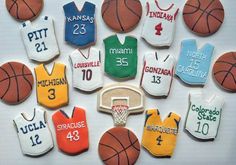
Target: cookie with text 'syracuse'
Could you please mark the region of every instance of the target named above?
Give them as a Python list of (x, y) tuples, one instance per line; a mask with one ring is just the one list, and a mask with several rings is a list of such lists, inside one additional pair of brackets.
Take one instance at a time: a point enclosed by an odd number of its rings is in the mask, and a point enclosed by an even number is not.
[(48, 108), (53, 109), (61, 107), (67, 105), (69, 101), (69, 97), (68, 84), (66, 76), (66, 67), (64, 64), (58, 63), (54, 63), (52, 70), (49, 72), (43, 63), (35, 68), (36, 82), (37, 96), (37, 100), (39, 104)]

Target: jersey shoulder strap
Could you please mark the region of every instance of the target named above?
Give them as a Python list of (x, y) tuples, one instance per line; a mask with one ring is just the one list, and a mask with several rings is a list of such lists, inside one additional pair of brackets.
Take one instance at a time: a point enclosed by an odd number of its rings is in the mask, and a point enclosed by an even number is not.
[[(160, 122), (160, 114), (158, 109), (149, 109), (151, 110), (147, 110), (145, 116), (145, 126), (149, 123), (153, 123), (153, 121), (158, 122)], [(152, 122), (151, 120), (152, 118)]]
[(208, 43), (204, 45), (199, 51), (207, 54), (208, 55), (212, 56), (214, 50), (214, 46)]
[(76, 2), (69, 2), (71, 3), (66, 4), (63, 6), (64, 12), (66, 15), (72, 15), (73, 14), (78, 13), (78, 9), (75, 3)]
[(32, 26), (32, 24), (30, 20), (28, 20), (22, 23), (20, 28), (22, 29), (27, 27)]
[(116, 44), (117, 38), (116, 40), (116, 35), (111, 35), (113, 36), (110, 36), (104, 39), (103, 41), (105, 45), (107, 45), (110, 44), (108, 45)]
[(96, 5), (90, 2), (87, 2), (87, 0), (84, 4), (82, 11), (87, 13), (90, 14), (94, 14), (95, 12)]
[(181, 44), (181, 48), (184, 50), (197, 50), (196, 41), (197, 40), (191, 39), (187, 40), (183, 40)]

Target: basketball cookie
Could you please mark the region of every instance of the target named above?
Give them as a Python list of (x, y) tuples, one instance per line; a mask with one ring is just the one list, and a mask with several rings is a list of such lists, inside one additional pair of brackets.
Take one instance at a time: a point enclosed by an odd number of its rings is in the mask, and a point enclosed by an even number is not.
[(128, 129), (120, 127), (116, 127), (111, 129), (104, 133), (99, 142), (98, 149), (98, 150), (100, 157), (104, 163), (104, 164), (109, 165), (131, 165), (135, 164), (139, 156), (140, 152), (140, 144), (137, 137), (136, 136), (133, 132)]
[(213, 67), (213, 76), (218, 84), (223, 88), (226, 90), (234, 92), (236, 92), (236, 52), (228, 52), (230, 53), (226, 53), (219, 58), (215, 63)]
[(224, 9), (220, 1), (218, 0), (197, 0), (199, 1), (193, 0), (188, 0), (185, 5), (185, 6), (183, 10), (183, 16), (185, 23), (189, 28), (191, 30), (197, 34), (201, 36), (207, 36), (211, 35), (217, 31), (221, 26), (224, 20)]
[(28, 98), (31, 93), (33, 87), (34, 81), (34, 79), (32, 73), (29, 68), (25, 65), (21, 63), (17, 62), (10, 62), (3, 64), (0, 68), (0, 97), (5, 103), (12, 104), (18, 104), (22, 102)]
[(105, 23), (112, 29), (117, 32), (128, 32), (135, 28), (139, 22), (141, 18), (142, 14), (142, 6), (139, 0), (104, 0), (101, 11), (102, 17)]
[(43, 0), (6, 0), (6, 5), (7, 9), (11, 16), (18, 20), (22, 21), (31, 20), (35, 19), (40, 13), (43, 7)]
[(104, 112), (105, 113), (112, 114), (115, 126), (125, 126), (128, 115), (133, 114), (142, 113), (144, 110), (144, 95), (142, 91), (138, 88), (134, 86), (122, 84), (115, 84), (106, 87), (102, 89), (98, 95), (98, 111)]
[(216, 138), (220, 124), (220, 122), (222, 110), (224, 103), (224, 99), (221, 97), (216, 95), (212, 95), (209, 99), (204, 99), (203, 93), (199, 92), (190, 92), (189, 98), (190, 100), (190, 104), (189, 108), (185, 125), (185, 129), (194, 137), (201, 140), (213, 140)]

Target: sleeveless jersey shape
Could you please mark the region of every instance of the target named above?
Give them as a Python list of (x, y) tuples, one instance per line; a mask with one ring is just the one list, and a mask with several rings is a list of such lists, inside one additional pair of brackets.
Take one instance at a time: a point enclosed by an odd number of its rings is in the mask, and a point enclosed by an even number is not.
[(95, 27), (96, 29), (95, 22), (95, 11), (96, 7), (93, 3), (87, 2), (85, 2), (81, 10), (78, 9), (74, 1), (69, 3), (63, 6), (66, 19), (65, 32), (65, 41), (74, 45), (81, 47), (85, 47), (94, 43), (96, 39), (96, 32)]
[(56, 136), (57, 142), (59, 149), (66, 153), (71, 154), (77, 154), (82, 152), (88, 149), (89, 148), (88, 133), (88, 129), (86, 119), (85, 110), (81, 108), (76, 107), (75, 106), (72, 115), (71, 119), (62, 111), (58, 111), (54, 114), (53, 114), (52, 118), (56, 132)]
[(172, 44), (175, 33), (175, 30), (176, 18), (178, 14), (179, 9), (176, 4), (169, 4), (169, 2), (166, 2), (163, 6), (159, 6), (159, 1), (157, 0), (148, 0), (146, 4), (147, 11), (143, 27), (141, 36), (150, 44), (153, 46), (161, 47), (162, 46), (169, 46)]
[(23, 113), (22, 113), (15, 118), (14, 121), (17, 131), (18, 136), (23, 154), (29, 155), (32, 156), (38, 156), (46, 153), (52, 149), (54, 145), (53, 144), (52, 136), (48, 126), (48, 124), (45, 118), (46, 118), (46, 111), (44, 111), (40, 109), (35, 109), (34, 111), (34, 115), (31, 120), (29, 120), (25, 117)]
[(190, 105), (187, 116), (187, 120), (185, 125), (185, 129), (193, 136), (196, 138), (203, 140), (213, 140), (216, 138), (218, 130), (220, 123), (221, 115), (224, 102), (223, 98), (219, 96), (214, 95), (209, 99), (211, 100), (204, 100), (201, 92), (191, 92), (190, 95)]
[(181, 119), (180, 116), (172, 112), (162, 121), (160, 115), (159, 111), (157, 109), (153, 109), (151, 110), (147, 110), (146, 112), (146, 116), (143, 134), (142, 139), (142, 146), (150, 152), (153, 156), (160, 157), (171, 157), (174, 151), (176, 144), (177, 136), (179, 127), (179, 123)]
[(88, 54), (83, 54), (80, 50), (76, 49), (70, 56), (71, 63), (72, 67), (73, 87), (77, 88), (84, 91), (89, 91), (87, 92), (93, 91), (103, 86), (103, 79), (102, 68), (101, 62), (100, 51), (94, 48), (89, 48), (88, 50)]
[(59, 55), (59, 50), (55, 34), (54, 27), (53, 19), (51, 17), (45, 16), (40, 19), (37, 24), (31, 24), (30, 20), (23, 23), (21, 29), (20, 27), (21, 32), (21, 36), (27, 52), (29, 59), (34, 60), (40, 62), (45, 62), (50, 60), (54, 58)]
[(68, 104), (69, 97), (68, 92), (68, 83), (66, 77), (66, 66), (63, 64), (58, 63), (54, 63), (53, 69), (52, 69), (51, 73), (48, 73), (48, 72), (44, 65), (42, 64), (35, 68), (36, 81), (37, 97), (38, 103), (48, 108), (54, 109)]
[(205, 44), (201, 49), (197, 49), (196, 40), (183, 40), (181, 46), (181, 50), (179, 59), (176, 68), (176, 75), (184, 82), (191, 85), (204, 85), (207, 79), (209, 71), (210, 65), (211, 67), (211, 62), (214, 48), (215, 47), (209, 44)]
[(165, 56), (159, 55), (156, 53), (147, 53), (144, 57), (144, 63), (142, 76), (141, 81), (141, 87), (148, 93), (153, 96), (168, 96), (172, 82), (173, 78), (174, 66), (175, 61), (173, 56), (169, 55)]
[(136, 76), (137, 70), (137, 39), (133, 37), (129, 36), (127, 36), (126, 35), (124, 44), (121, 44), (117, 36), (118, 35), (114, 35), (104, 39), (105, 49), (105, 72), (109, 75), (115, 78), (119, 78), (123, 79), (128, 78), (133, 78)]

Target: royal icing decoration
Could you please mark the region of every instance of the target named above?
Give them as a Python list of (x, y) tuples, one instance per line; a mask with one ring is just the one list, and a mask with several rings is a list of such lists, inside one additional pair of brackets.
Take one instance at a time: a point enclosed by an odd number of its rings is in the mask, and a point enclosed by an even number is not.
[(147, 53), (144, 57), (144, 63), (142, 76), (141, 81), (141, 86), (145, 91), (151, 95), (156, 96), (168, 96), (172, 82), (173, 77), (174, 63), (175, 62), (174, 58), (170, 55), (165, 56), (159, 55), (156, 53)]
[(63, 6), (66, 19), (65, 32), (65, 41), (66, 41), (72, 44), (80, 47), (84, 47), (92, 44), (95, 42), (96, 38), (95, 27), (96, 29), (95, 20), (95, 11), (96, 7), (93, 3), (87, 2), (85, 2), (81, 10), (78, 9), (74, 1), (69, 3)]
[(25, 46), (29, 59), (34, 60), (39, 62), (43, 62), (48, 61), (54, 58), (59, 55), (59, 50), (55, 34), (53, 20), (51, 17), (45, 16), (40, 19), (37, 24), (32, 24), (31, 21), (27, 21), (22, 24), (21, 31), (21, 36)]
[(54, 63), (54, 64), (53, 68), (50, 74), (48, 71), (43, 64), (42, 64), (35, 68), (36, 81), (37, 97), (38, 103), (48, 108), (54, 109), (68, 104), (69, 97), (68, 96), (68, 83), (66, 77), (66, 66), (63, 64), (58, 63)]
[(204, 100), (201, 92), (191, 92), (190, 95), (190, 103), (189, 110), (187, 115), (187, 119), (186, 123), (185, 128), (191, 135), (199, 139), (204, 140), (213, 140), (216, 138), (220, 122), (221, 117), (222, 109), (224, 102), (223, 98), (222, 98), (218, 96), (214, 95), (208, 100)]
[(115, 78), (132, 78), (136, 76), (137, 70), (137, 39), (133, 37), (130, 36), (126, 36), (123, 44), (121, 43), (120, 42), (117, 36), (118, 35), (114, 35), (104, 39), (105, 49), (105, 72), (109, 75)]
[(125, 126), (128, 115), (133, 114), (142, 113), (144, 110), (144, 95), (142, 91), (138, 88), (134, 86), (122, 84), (114, 84), (116, 85), (111, 85), (106, 87), (102, 89), (98, 95), (98, 111), (106, 113), (112, 114), (115, 126)]
[(49, 129), (48, 124), (46, 120), (46, 112), (40, 109), (34, 109), (34, 116), (30, 119), (27, 118), (25, 114), (22, 113), (19, 115), (13, 120), (15, 124), (18, 136), (23, 154), (25, 154), (31, 156), (39, 156), (46, 153), (52, 149), (54, 145), (53, 144), (51, 133)]
[(103, 77), (101, 61), (100, 51), (94, 48), (89, 48), (87, 54), (85, 54), (79, 49), (75, 50), (70, 56), (71, 64), (72, 64), (73, 78), (73, 87), (77, 88), (81, 90), (90, 92), (102, 87), (103, 85)]
[(179, 128), (179, 123), (181, 119), (180, 116), (172, 112), (170, 112), (168, 116), (162, 121), (161, 116), (160, 118), (160, 113), (157, 109), (153, 109), (151, 110), (147, 110), (146, 112), (146, 116), (143, 134), (142, 141), (142, 146), (150, 152), (153, 156), (160, 157), (171, 157), (174, 151), (176, 144), (177, 137)]
[(209, 44), (205, 44), (201, 49), (197, 49), (196, 40), (183, 40), (182, 43), (181, 47), (181, 51), (178, 63), (176, 67), (176, 75), (184, 82), (190, 85), (204, 85), (207, 79), (211, 62), (214, 48), (215, 47)]
[[(170, 4), (169, 2), (163, 1), (162, 2), (160, 7), (159, 0), (148, 0), (146, 4), (147, 11), (145, 20), (141, 35), (148, 43), (154, 46), (170, 46), (173, 40), (175, 31), (175, 27), (176, 19), (179, 9), (177, 5), (175, 4)], [(167, 6), (169, 7), (164, 7)]]
[(59, 149), (66, 153), (71, 154), (77, 154), (82, 152), (88, 149), (89, 147), (88, 133), (88, 129), (86, 119), (85, 110), (81, 108), (75, 107), (74, 106), (73, 112), (71, 117), (68, 117), (68, 116), (65, 112), (60, 110), (53, 114), (52, 118), (56, 132), (56, 136), (57, 142)]

